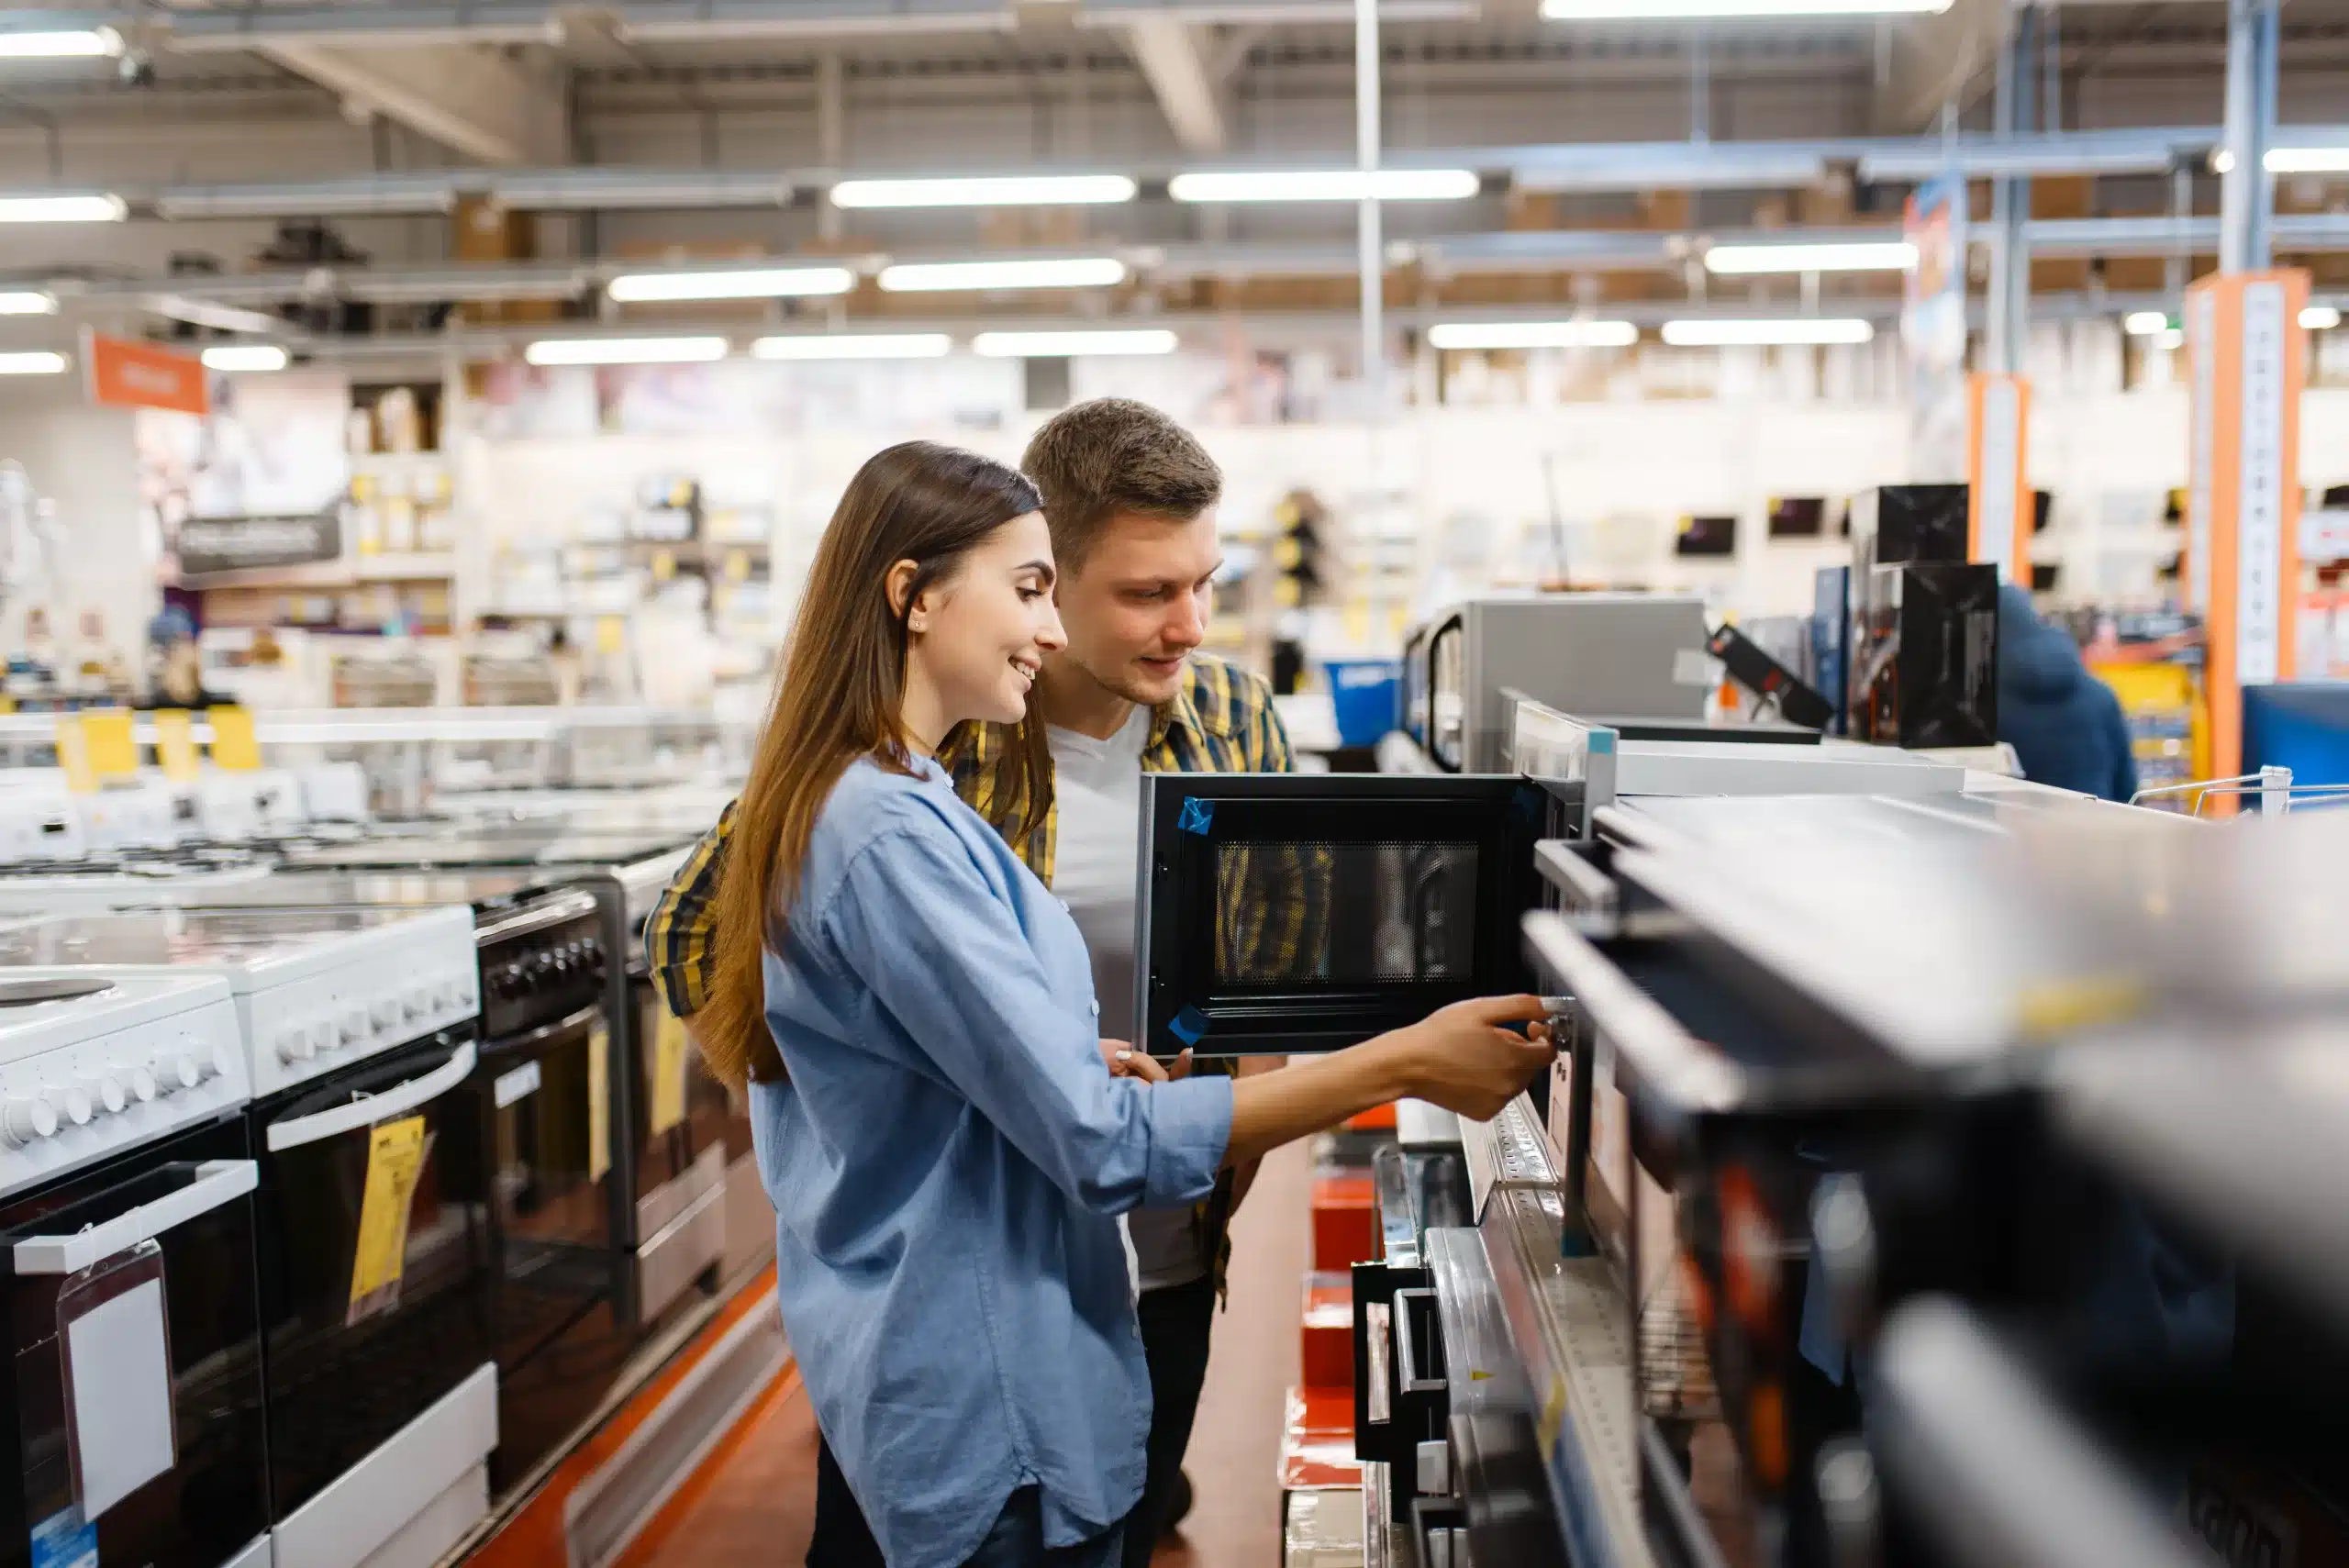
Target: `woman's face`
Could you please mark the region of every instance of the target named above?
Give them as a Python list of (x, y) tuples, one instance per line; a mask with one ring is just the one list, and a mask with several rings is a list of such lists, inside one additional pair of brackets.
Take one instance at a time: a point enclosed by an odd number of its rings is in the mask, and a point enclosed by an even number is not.
[(911, 658), (940, 702), (941, 717), (949, 725), (969, 720), (1015, 724), (1025, 716), (1030, 693), (1046, 652), (1061, 650), (1066, 641), (1053, 602), (1054, 572), (1049, 533), (1041, 512), (1031, 512), (1006, 522), (964, 556), (958, 572), (922, 593), (909, 615)]

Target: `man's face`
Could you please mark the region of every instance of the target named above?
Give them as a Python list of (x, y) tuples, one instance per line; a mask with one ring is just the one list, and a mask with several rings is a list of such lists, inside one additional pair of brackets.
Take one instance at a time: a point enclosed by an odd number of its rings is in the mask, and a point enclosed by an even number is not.
[(1063, 574), (1056, 597), (1068, 640), (1064, 657), (1105, 688), (1135, 704), (1153, 706), (1172, 700), (1180, 688), (1186, 659), (1204, 639), (1211, 604), (1212, 580), (1222, 562), (1213, 510), (1181, 523), (1130, 514), (1111, 517), (1080, 566)]

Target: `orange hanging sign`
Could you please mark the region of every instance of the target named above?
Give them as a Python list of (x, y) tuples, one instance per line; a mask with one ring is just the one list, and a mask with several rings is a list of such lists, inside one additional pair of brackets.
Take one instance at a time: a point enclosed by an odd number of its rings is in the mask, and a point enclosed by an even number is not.
[(139, 340), (113, 337), (84, 330), (83, 361), (90, 398), (95, 404), (117, 406), (162, 409), (201, 416), (209, 413), (208, 376), (199, 358)]

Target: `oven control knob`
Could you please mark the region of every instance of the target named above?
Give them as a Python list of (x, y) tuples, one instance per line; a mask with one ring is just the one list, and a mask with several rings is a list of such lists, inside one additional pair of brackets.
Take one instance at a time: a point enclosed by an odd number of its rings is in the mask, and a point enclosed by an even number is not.
[(87, 1126), (96, 1114), (92, 1096), (78, 1085), (45, 1088), (41, 1096), (54, 1106), (61, 1125)]
[(419, 984), (409, 989), (403, 999), (403, 1007), (406, 1018), (411, 1020), (422, 1019), (433, 1009), (434, 1000), (432, 989), (427, 985)]
[(390, 1029), (401, 1021), (401, 1001), (395, 993), (378, 998), (373, 1006), (372, 1016), (374, 1025), (380, 1029)]
[(95, 1110), (102, 1114), (117, 1114), (125, 1110), (129, 1101), (121, 1079), (111, 1071), (97, 1071), (82, 1073), (77, 1080), (78, 1085), (89, 1097)]
[(339, 1021), (339, 1031), (341, 1044), (355, 1044), (366, 1039), (370, 1031), (370, 1020), (367, 1009), (362, 1006), (355, 1006), (343, 1009)]
[(195, 1056), (184, 1049), (160, 1052), (150, 1064), (160, 1094), (167, 1096), (184, 1089), (192, 1089), (201, 1082), (201, 1072)]
[(235, 1046), (226, 1040), (217, 1040), (202, 1056), (201, 1063), (204, 1078), (208, 1079), (232, 1075), (236, 1067)]
[(58, 1129), (57, 1112), (45, 1097), (11, 1097), (0, 1104), (0, 1135), (10, 1146), (21, 1147), (54, 1135)]
[(282, 1032), (277, 1042), (277, 1051), (280, 1061), (291, 1066), (315, 1057), (316, 1049), (308, 1029), (297, 1028)]
[(141, 1104), (150, 1102), (158, 1095), (159, 1086), (156, 1076), (150, 1067), (142, 1064), (133, 1064), (118, 1073), (124, 1084), (129, 1101)]

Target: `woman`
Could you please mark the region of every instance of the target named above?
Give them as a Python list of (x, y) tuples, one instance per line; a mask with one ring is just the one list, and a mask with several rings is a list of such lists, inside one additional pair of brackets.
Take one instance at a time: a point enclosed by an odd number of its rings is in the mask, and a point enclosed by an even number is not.
[[(1089, 963), (1074, 920), (1008, 848), (1028, 825), (999, 834), (955, 795), (935, 753), (958, 724), (1019, 721), (1045, 654), (1063, 646), (1049, 539), (1036, 493), (1019, 473), (969, 453), (916, 442), (879, 452), (853, 478), (817, 552), (786, 665), (737, 815), (731, 854), (717, 897), (716, 983), (696, 1029), (712, 1069), (748, 1090), (763, 1178), (777, 1210), (781, 1309), (823, 1429), (892, 1568), (1087, 1568), (1117, 1562), (1119, 1521), (1141, 1493), (1149, 1393), (1116, 1214), (1204, 1197), (1220, 1166), (1251, 1159), (1375, 1104), (1408, 1095), (1489, 1116), (1551, 1059), (1548, 1046), (1504, 1029), (1540, 1016), (1532, 997), (1464, 1005), (1355, 1050), (1246, 1080), (1204, 1077), (1151, 1084), (1111, 1074), (1096, 1035)], [(1041, 749), (1006, 760), (1039, 784), (1049, 757)], [(1132, 1053), (1128, 1073), (1163, 1077)]]

